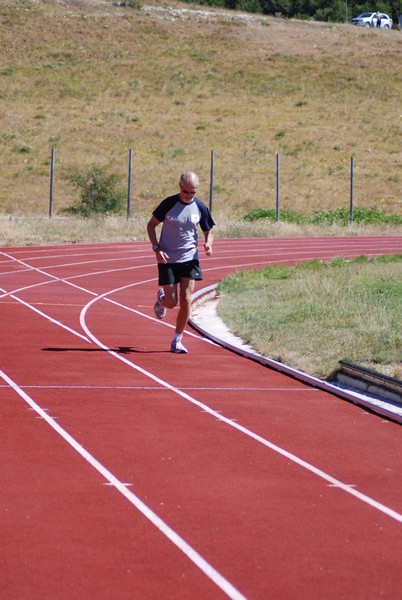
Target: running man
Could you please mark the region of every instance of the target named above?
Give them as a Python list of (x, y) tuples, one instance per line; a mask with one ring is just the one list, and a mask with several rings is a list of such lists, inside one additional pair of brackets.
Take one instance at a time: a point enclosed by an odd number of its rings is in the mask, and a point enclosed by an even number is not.
[[(159, 319), (163, 319), (167, 309), (173, 309), (179, 301), (179, 309), (177, 317), (175, 333), (171, 343), (170, 352), (184, 354), (188, 352), (182, 343), (183, 332), (191, 313), (191, 299), (195, 284), (195, 280), (202, 280), (202, 272), (199, 263), (197, 225), (199, 225), (204, 235), (204, 249), (207, 256), (211, 256), (213, 239), (211, 230), (215, 224), (208, 207), (196, 197), (199, 181), (198, 177), (193, 171), (186, 171), (180, 176), (179, 187), (179, 192), (164, 199), (154, 211), (147, 225), (147, 231), (158, 264), (158, 282), (160, 287), (154, 307), (155, 314)], [(157, 238), (156, 229), (162, 222), (162, 227), (159, 242)]]

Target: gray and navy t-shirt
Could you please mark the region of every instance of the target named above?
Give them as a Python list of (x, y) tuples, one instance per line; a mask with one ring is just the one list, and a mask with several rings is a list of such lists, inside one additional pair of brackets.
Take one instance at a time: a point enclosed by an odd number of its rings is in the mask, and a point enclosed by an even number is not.
[(215, 224), (209, 210), (204, 203), (195, 197), (191, 203), (183, 203), (178, 193), (163, 200), (158, 207), (154, 210), (153, 215), (159, 222), (162, 222), (162, 230), (159, 242), (162, 250), (169, 255), (168, 263), (183, 262), (198, 259), (198, 245), (197, 224), (204, 232), (210, 230)]

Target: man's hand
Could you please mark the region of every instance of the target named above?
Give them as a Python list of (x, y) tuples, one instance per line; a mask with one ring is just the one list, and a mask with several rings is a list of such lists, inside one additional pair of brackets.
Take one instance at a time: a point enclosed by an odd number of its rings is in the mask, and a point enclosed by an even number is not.
[(169, 256), (164, 252), (160, 250), (157, 250), (156, 253), (157, 262), (160, 263), (165, 264), (168, 262)]

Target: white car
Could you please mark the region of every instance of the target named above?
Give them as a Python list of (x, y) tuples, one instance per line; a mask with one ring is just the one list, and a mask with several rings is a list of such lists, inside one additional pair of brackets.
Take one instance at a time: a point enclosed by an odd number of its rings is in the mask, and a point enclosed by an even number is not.
[[(372, 27), (377, 27), (377, 12), (366, 12), (361, 14), (357, 17), (349, 20), (349, 23), (359, 26)], [(381, 17), (380, 26), (382, 28), (388, 29), (392, 28), (393, 22), (391, 18), (387, 14), (383, 13), (379, 13)]]

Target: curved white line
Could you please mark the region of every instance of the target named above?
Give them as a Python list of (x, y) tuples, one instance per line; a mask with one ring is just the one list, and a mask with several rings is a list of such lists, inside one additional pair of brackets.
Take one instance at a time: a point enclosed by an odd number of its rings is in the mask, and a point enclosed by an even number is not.
[[(30, 265), (21, 260), (11, 256), (3, 252), (2, 254), (15, 261), (27, 267), (27, 271), (34, 271), (51, 278), (47, 281), (44, 281), (29, 285), (6, 292), (0, 295), (0, 299), (19, 292), (56, 282), (64, 283), (79, 290), (92, 295), (96, 295), (95, 293), (87, 289), (72, 283), (71, 280), (75, 279), (121, 271), (132, 270), (144, 268), (148, 268), (151, 264), (127, 267), (115, 269), (109, 269), (101, 271), (81, 273), (77, 275), (74, 275), (64, 278), (53, 275), (42, 269)], [(155, 279), (154, 277), (151, 281)]]
[[(136, 282), (105, 292), (104, 294), (95, 296), (82, 310), (80, 316), (80, 322), (83, 329), (91, 340), (101, 348), (109, 350), (108, 354), (112, 355), (119, 360), (126, 363), (129, 367), (135, 369), (164, 387), (168, 389), (182, 397), (186, 400), (198, 406), (204, 411), (212, 415), (217, 419), (238, 430), (274, 451), (284, 456), (332, 484), (342, 489), (398, 521), (402, 523), (402, 515), (380, 503), (340, 482), (324, 472), (283, 449), (271, 443), (263, 438), (221, 415), (182, 391), (141, 368), (119, 354), (110, 350), (98, 340), (86, 326), (85, 317), (88, 310), (94, 303), (103, 298), (112, 302), (107, 296), (126, 288), (153, 281), (155, 277), (147, 281)], [(51, 275), (45, 272), (41, 272), (54, 280), (69, 283), (65, 280)], [(94, 296), (95, 293), (78, 286), (74, 286)], [(148, 318), (152, 318), (138, 311), (134, 311)], [(211, 270), (220, 269), (220, 267), (214, 267), (205, 270)], [(122, 305), (118, 305), (129, 310), (135, 310)], [(249, 263), (241, 266), (249, 266), (256, 263)], [(32, 268), (39, 271), (41, 270), (34, 267)]]
[(78, 337), (79, 337), (85, 341), (90, 343), (90, 340), (85, 336), (66, 325), (44, 313), (44, 312), (38, 309), (34, 306), (24, 301), (13, 294), (10, 294), (10, 297), (17, 302), (23, 305), (29, 309), (35, 312), (47, 320), (73, 334)]
[[(149, 378), (168, 390), (171, 391), (215, 418), (219, 420), (275, 452), (283, 456), (294, 463), (324, 480), (330, 484), (342, 490), (399, 522), (402, 523), (402, 514), (399, 513), (351, 487), (304, 460), (289, 452), (221, 414), (183, 391), (165, 381), (114, 351), (109, 350), (108, 354)], [(98, 301), (129, 286), (123, 286), (106, 292), (91, 300), (82, 310), (80, 316), (80, 322), (83, 329), (91, 340), (100, 348), (105, 350), (108, 349), (91, 331), (86, 323), (86, 315), (89, 309)]]

